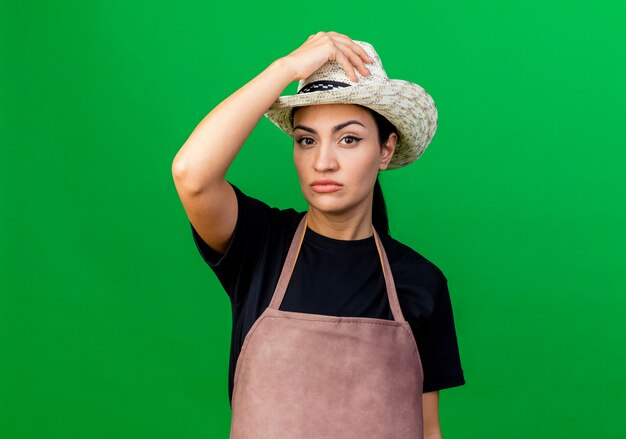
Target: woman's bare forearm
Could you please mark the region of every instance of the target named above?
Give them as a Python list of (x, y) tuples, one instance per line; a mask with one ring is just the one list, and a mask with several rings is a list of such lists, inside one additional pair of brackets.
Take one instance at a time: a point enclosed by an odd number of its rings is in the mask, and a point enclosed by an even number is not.
[(175, 179), (190, 191), (199, 192), (216, 182), (222, 182), (228, 169), (244, 143), (260, 119), (282, 92), (295, 78), (296, 74), (291, 65), (285, 58), (278, 58), (259, 74), (219, 104), (203, 118), (177, 153), (172, 164), (172, 171)]
[(258, 75), (222, 102), (206, 115), (177, 153), (172, 164), (172, 172), (178, 188), (184, 188), (185, 192), (195, 194), (204, 192), (214, 185), (223, 185), (226, 173), (243, 144), (263, 115), (291, 82), (307, 77), (329, 60), (336, 60), (354, 82), (358, 80), (354, 71), (355, 67), (364, 75), (370, 74), (363, 63), (372, 61), (364, 50), (347, 36), (336, 32), (319, 32), (310, 37), (298, 48), (286, 56), (277, 59)]

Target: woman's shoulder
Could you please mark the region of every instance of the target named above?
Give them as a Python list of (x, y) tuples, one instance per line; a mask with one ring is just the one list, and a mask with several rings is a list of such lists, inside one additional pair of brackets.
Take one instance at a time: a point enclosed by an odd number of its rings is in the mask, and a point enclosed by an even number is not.
[(240, 206), (245, 212), (259, 220), (266, 219), (280, 227), (288, 229), (293, 225), (294, 231), (299, 221), (307, 211), (301, 211), (291, 207), (283, 208), (275, 205), (270, 202), (258, 198), (231, 181), (227, 180), (233, 188), (235, 192)]
[(381, 236), (381, 240), (385, 248), (389, 262), (395, 274), (403, 275), (409, 278), (417, 276), (421, 278), (427, 278), (436, 283), (447, 281), (443, 272), (436, 263), (417, 250), (412, 246), (400, 241), (392, 236), (387, 234)]

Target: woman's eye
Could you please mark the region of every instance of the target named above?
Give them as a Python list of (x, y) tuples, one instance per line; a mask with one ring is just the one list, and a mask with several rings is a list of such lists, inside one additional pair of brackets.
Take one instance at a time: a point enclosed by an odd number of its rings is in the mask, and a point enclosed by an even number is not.
[(357, 142), (363, 139), (361, 138), (350, 135), (344, 136), (342, 140), (345, 140), (347, 144), (352, 144), (359, 143)]
[[(304, 137), (297, 139), (297, 143), (304, 146), (311, 145), (314, 141), (312, 138), (308, 137)], [(311, 143), (308, 143), (308, 141), (311, 141)]]

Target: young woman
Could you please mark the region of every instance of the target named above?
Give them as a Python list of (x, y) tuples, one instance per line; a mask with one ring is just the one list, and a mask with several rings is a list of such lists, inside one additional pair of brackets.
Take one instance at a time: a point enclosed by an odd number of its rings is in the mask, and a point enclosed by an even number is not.
[[(280, 58), (212, 110), (196, 128), (175, 157), (172, 168), (176, 188), (189, 219), (193, 237), (200, 254), (215, 273), (231, 300), (233, 321), (229, 381), (229, 396), (232, 409), (231, 438), (441, 438), (438, 410), (439, 390), (464, 384), (447, 281), (441, 270), (419, 253), (390, 236), (385, 204), (378, 180), (378, 172), (406, 166), (416, 160), (431, 141), (437, 127), (437, 111), (431, 97), (417, 84), (388, 78), (372, 45), (335, 32), (318, 32), (290, 54)], [(293, 138), (293, 155), (303, 195), (310, 206), (307, 211), (279, 209), (247, 195), (224, 176), (248, 136), (263, 114)], [(280, 97), (286, 85), (299, 79), (298, 94)], [(260, 177), (280, 169), (260, 171)]]

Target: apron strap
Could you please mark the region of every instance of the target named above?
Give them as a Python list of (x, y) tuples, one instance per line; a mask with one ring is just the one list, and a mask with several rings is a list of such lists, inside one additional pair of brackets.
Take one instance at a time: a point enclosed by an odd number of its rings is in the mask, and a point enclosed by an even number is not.
[[(292, 239), (286, 259), (283, 265), (282, 270), (271, 301), (269, 307), (278, 310), (281, 304), (288, 286), (303, 240), (307, 225), (307, 211), (302, 218)], [(405, 320), (400, 307), (393, 277), (388, 259), (378, 233), (372, 225), (373, 233), (383, 271), (390, 307), (395, 321), (404, 322)]]

